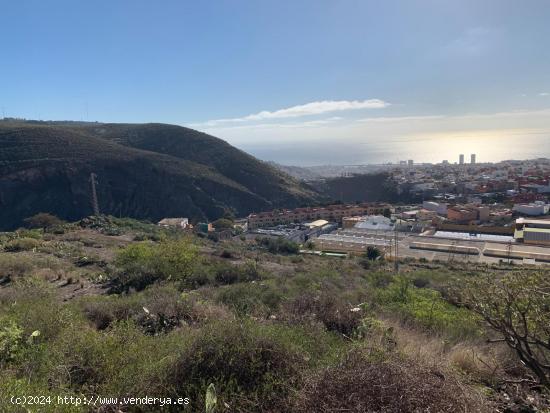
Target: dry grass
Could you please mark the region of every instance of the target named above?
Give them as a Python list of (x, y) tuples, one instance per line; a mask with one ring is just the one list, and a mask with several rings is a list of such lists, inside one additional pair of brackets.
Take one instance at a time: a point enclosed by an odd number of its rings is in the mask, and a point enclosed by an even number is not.
[(492, 411), (480, 394), (459, 382), (453, 374), (415, 361), (386, 357), (382, 358), (376, 354), (353, 351), (338, 365), (324, 370), (308, 378), (304, 387), (297, 398), (293, 412), (315, 413), (341, 411), (361, 413), (383, 412), (387, 413), (410, 412), (462, 412), (467, 413)]
[(390, 328), (398, 351), (412, 359), (434, 368), (451, 369), (456, 371), (473, 381), (490, 385), (506, 380), (511, 376), (522, 375), (524, 371), (505, 345), (489, 344), (481, 340), (463, 341), (456, 344), (451, 344), (442, 338), (434, 335), (428, 335), (420, 331), (402, 326), (399, 322), (385, 318), (383, 323)]

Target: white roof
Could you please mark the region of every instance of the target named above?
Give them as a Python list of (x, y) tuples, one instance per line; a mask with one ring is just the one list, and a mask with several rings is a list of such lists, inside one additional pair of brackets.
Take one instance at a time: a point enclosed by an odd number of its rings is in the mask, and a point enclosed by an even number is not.
[(321, 227), (329, 223), (327, 220), (323, 220), (322, 219), (307, 223), (304, 225), (310, 228), (319, 227)]

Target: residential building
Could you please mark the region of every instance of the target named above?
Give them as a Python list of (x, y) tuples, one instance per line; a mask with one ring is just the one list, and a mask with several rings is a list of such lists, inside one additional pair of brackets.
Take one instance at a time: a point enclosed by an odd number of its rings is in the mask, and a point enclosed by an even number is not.
[(165, 227), (175, 227), (183, 229), (188, 228), (189, 224), (188, 218), (165, 218), (158, 222), (158, 226)]
[(515, 204), (513, 208), (514, 211), (520, 214), (530, 216), (539, 216), (548, 214), (550, 209), (550, 205), (549, 205), (544, 202), (540, 201), (536, 201), (528, 204)]
[(458, 223), (468, 223), (476, 221), (485, 222), (489, 220), (490, 216), (490, 208), (488, 207), (469, 205), (457, 205), (447, 209), (447, 218), (451, 221)]
[(391, 211), (391, 205), (385, 204), (374, 204), (367, 203), (363, 204), (352, 204), (354, 205), (339, 204), (322, 207), (298, 208), (290, 210), (276, 210), (268, 212), (253, 213), (248, 216), (248, 228), (251, 229), (274, 226), (282, 224), (290, 224), (322, 219), (327, 221), (340, 223), (344, 217), (363, 215), (384, 215)]
[(433, 211), (440, 215), (446, 215), (447, 213), (447, 204), (443, 203), (440, 203), (432, 201), (424, 201), (422, 205), (422, 208), (429, 211)]

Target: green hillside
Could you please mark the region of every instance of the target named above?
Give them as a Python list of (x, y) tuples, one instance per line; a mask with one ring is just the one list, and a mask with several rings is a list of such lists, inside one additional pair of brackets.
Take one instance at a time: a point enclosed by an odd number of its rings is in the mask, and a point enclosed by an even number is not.
[(89, 176), (91, 172), (97, 173), (99, 204), (102, 212), (114, 215), (156, 220), (166, 216), (186, 216), (197, 220), (218, 218), (228, 211), (238, 216), (254, 211), (287, 206), (297, 206), (317, 201), (317, 194), (279, 171), (217, 138), (182, 127), (158, 124), (134, 125), (125, 124), (16, 122), (0, 122), (0, 228), (13, 228), (21, 224), (22, 219), (38, 212), (47, 211), (71, 220), (90, 214), (91, 208)]

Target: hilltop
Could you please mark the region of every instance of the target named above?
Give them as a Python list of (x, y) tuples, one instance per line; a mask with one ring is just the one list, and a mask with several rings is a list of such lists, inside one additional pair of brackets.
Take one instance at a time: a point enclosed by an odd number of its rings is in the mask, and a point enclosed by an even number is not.
[(91, 213), (89, 176), (93, 171), (98, 177), (99, 206), (102, 212), (114, 215), (154, 220), (167, 216), (187, 216), (194, 220), (215, 219), (227, 213), (240, 216), (256, 211), (284, 207), (293, 207), (318, 202), (321, 198), (315, 191), (273, 167), (215, 137), (184, 127), (162, 124), (114, 124), (71, 122), (40, 122), (12, 120), (0, 122), (0, 228), (10, 229), (19, 226), (24, 218), (42, 211), (53, 213), (65, 219), (76, 220)]

